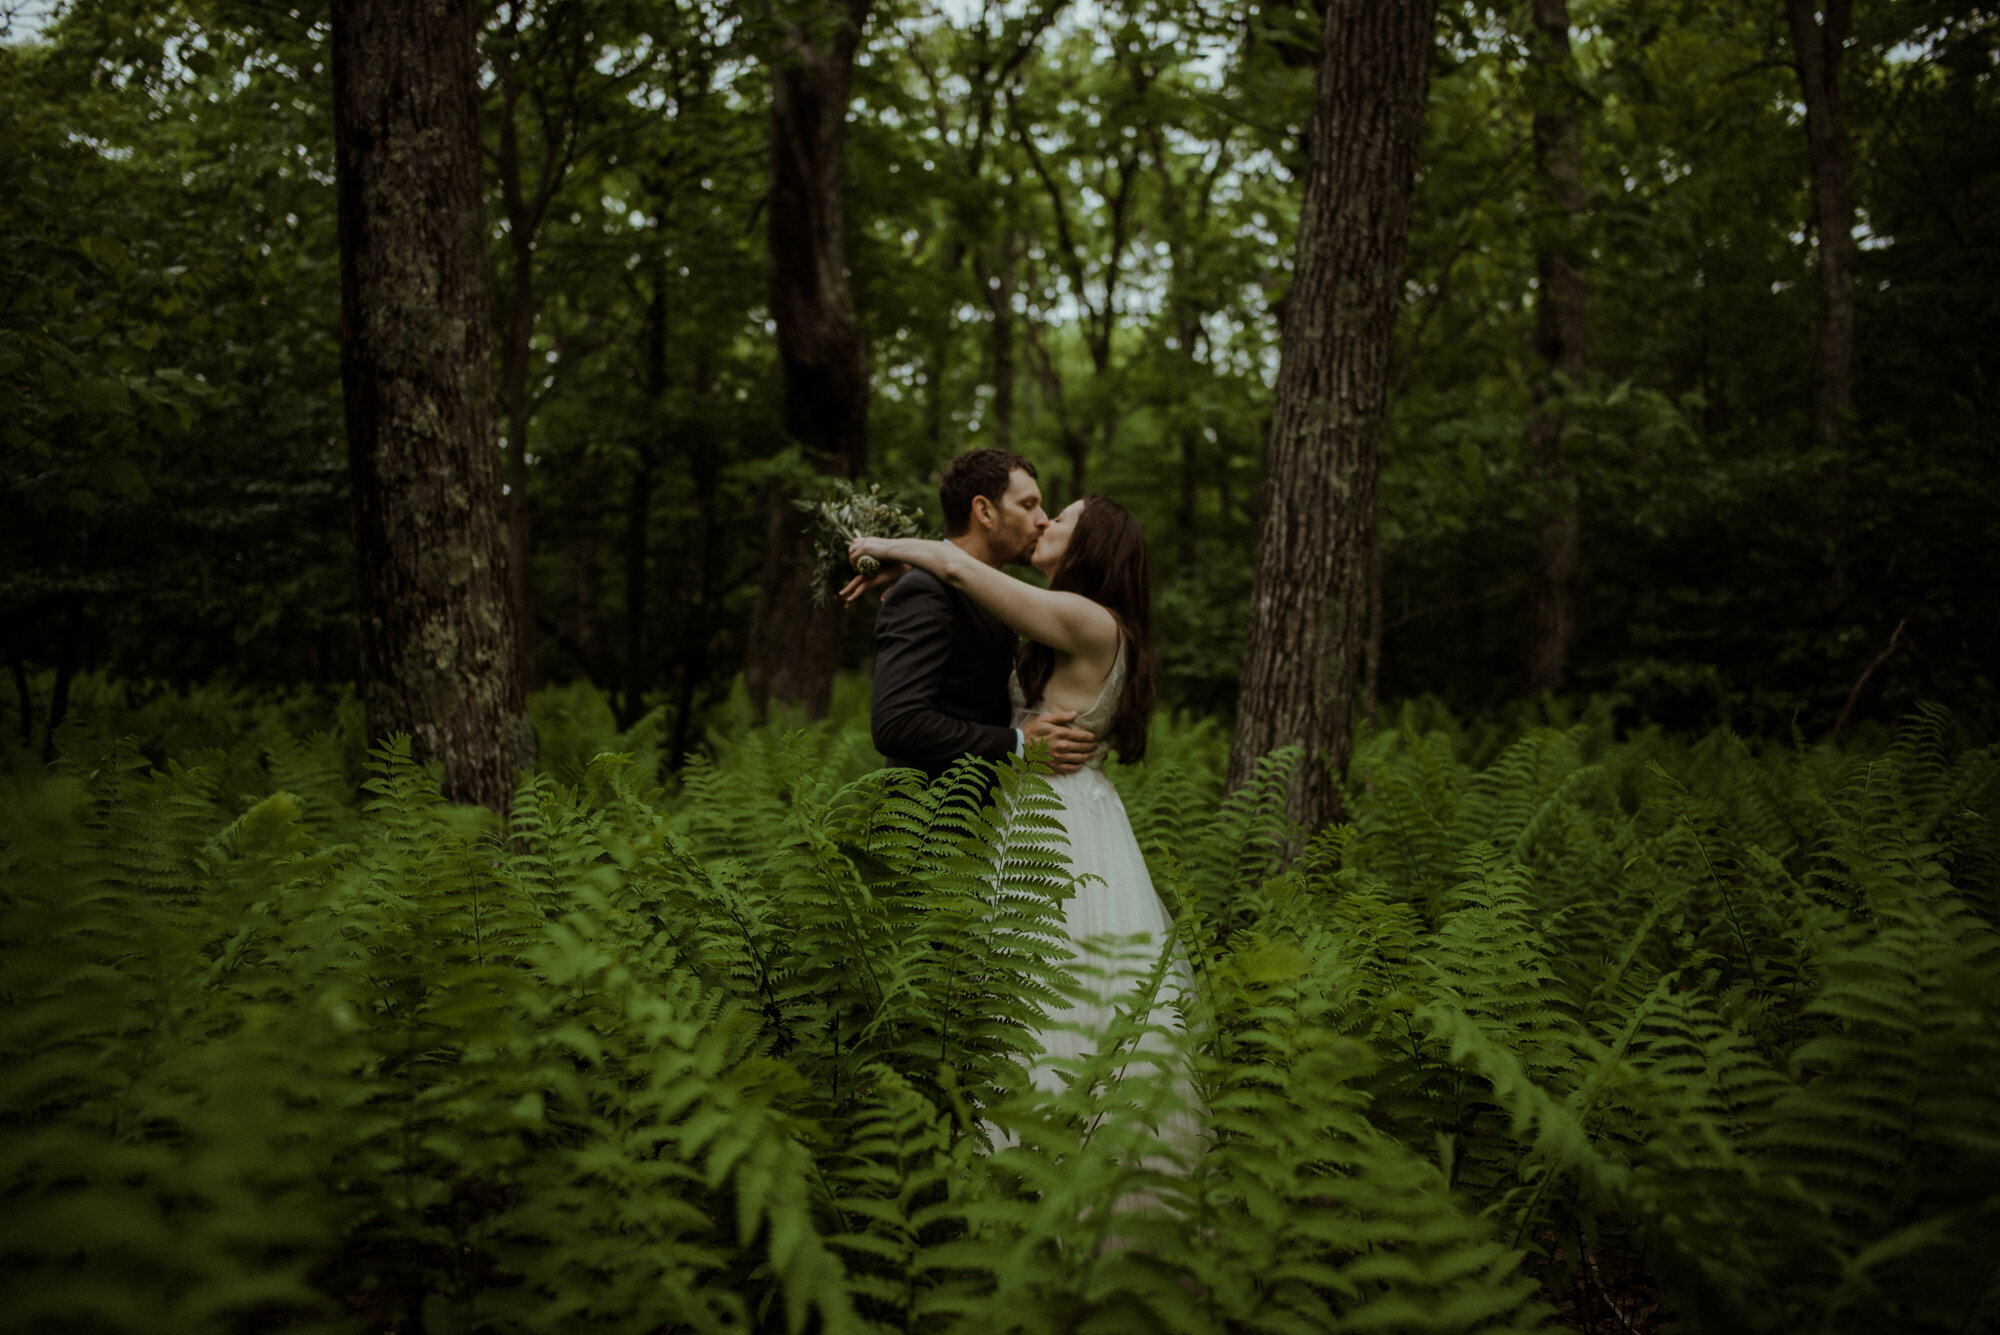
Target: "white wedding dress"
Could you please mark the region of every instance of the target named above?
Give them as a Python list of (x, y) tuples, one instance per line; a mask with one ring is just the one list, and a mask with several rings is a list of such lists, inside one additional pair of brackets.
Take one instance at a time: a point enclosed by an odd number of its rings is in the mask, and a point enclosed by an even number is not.
[[(1049, 1015), (1049, 1026), (1037, 1035), (1045, 1054), (1030, 1072), (1036, 1086), (1054, 1093), (1067, 1079), (1055, 1062), (1097, 1052), (1118, 1011), (1130, 1009), (1173, 935), (1173, 922), (1154, 887), (1122, 800), (1102, 769), (1109, 743), (1100, 742), (1091, 760), (1079, 771), (1046, 778), (1063, 805), (1059, 817), (1067, 837), (1076, 887), (1065, 908), (1065, 927), (1086, 993), (1082, 998)], [(1176, 945), (1147, 1021), (1168, 1032), (1181, 1030), (1180, 1002), (1193, 999), (1194, 980), (1185, 953)], [(1186, 1153), (1194, 1149), (1199, 1132), (1199, 1110), (1184, 1068), (1176, 1069), (1173, 1082), (1181, 1108), (1167, 1115), (1158, 1127), (1164, 1142)], [(1125, 680), (1126, 656), (1123, 646), (1095, 703), (1075, 719), (1075, 725), (1105, 737)], [(1016, 674), (1008, 683), (1017, 729), (1043, 711), (1029, 707)], [(1172, 1044), (1162, 1033), (1148, 1033), (1137, 1045), (1148, 1054), (1170, 1055)], [(1155, 1065), (1142, 1060), (1128, 1064), (1135, 1074)]]

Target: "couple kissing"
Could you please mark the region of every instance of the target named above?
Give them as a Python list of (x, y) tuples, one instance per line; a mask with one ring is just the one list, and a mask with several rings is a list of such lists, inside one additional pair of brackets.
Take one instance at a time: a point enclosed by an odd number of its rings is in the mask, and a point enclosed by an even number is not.
[[(920, 770), (933, 780), (964, 755), (998, 762), (1046, 741), (1076, 884), (1063, 920), (1069, 945), (1079, 962), (1094, 963), (1082, 992), (1038, 1034), (1046, 1056), (1032, 1071), (1037, 1086), (1058, 1089), (1066, 1062), (1091, 1050), (1139, 979), (1108, 964), (1138, 944), (1156, 953), (1170, 948), (1173, 921), (1155, 891), (1124, 806), (1101, 766), (1110, 749), (1128, 764), (1143, 757), (1157, 688), (1146, 549), (1139, 522), (1117, 503), (1092, 495), (1073, 502), (1052, 519), (1045, 514), (1034, 464), (1005, 450), (977, 448), (950, 461), (939, 483), (946, 539), (860, 538), (849, 547), (850, 561), (869, 555), (884, 563), (881, 574), (850, 581), (842, 595), (851, 604), (870, 588), (888, 584), (876, 624), (876, 662), (871, 721), (874, 743), (892, 765)], [(1173, 994), (1193, 989), (1186, 959), (1177, 950), (1148, 1019), (1162, 1030), (1177, 1027)], [(1048, 577), (1046, 590), (1007, 573), (1003, 566), (1026, 563)]]

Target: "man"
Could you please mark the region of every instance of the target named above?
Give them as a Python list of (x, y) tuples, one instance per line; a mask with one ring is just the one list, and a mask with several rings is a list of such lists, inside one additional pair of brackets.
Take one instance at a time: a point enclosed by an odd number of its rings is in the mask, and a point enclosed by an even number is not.
[[(925, 570), (902, 573), (885, 594), (876, 625), (876, 664), (871, 718), (873, 741), (891, 765), (918, 769), (934, 780), (963, 755), (996, 761), (1024, 753), (1029, 743), (1046, 740), (1055, 772), (1072, 773), (1089, 760), (1098, 739), (1089, 731), (1070, 726), (1077, 711), (1057, 711), (1029, 720), (1024, 730), (1012, 727), (1007, 684), (1016, 649), (1014, 631)], [(1001, 449), (974, 449), (949, 462), (939, 483), (946, 538), (976, 559), (996, 568), (1028, 561), (1047, 522), (1033, 463)], [(850, 603), (882, 576), (855, 580), (843, 591)]]

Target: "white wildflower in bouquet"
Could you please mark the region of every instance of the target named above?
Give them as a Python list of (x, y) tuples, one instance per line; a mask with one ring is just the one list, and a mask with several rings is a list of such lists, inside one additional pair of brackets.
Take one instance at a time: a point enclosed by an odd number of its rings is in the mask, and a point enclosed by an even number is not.
[[(847, 567), (847, 550), (852, 542), (863, 537), (898, 538), (923, 536), (922, 515), (905, 509), (881, 495), (880, 483), (864, 490), (845, 480), (831, 480), (828, 494), (818, 500), (800, 500), (793, 502), (817, 521), (812, 537), (814, 560), (814, 602), (821, 605), (830, 600), (833, 576)], [(863, 576), (878, 573), (880, 564), (875, 558), (864, 556), (855, 565)]]

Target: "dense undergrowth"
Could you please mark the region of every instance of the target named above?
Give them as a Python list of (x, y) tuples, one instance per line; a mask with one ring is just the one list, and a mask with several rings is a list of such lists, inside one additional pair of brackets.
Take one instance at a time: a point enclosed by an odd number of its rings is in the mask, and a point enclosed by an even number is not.
[[(1176, 1086), (1132, 1023), (1105, 1037), (1062, 1096), (1028, 1087), (1018, 1064), (1040, 1007), (1072, 985), (1051, 927), (1069, 879), (1039, 780), (1003, 775), (1004, 829), (979, 814), (971, 778), (929, 790), (875, 766), (850, 683), (832, 724), (755, 728), (737, 708), (678, 776), (661, 769), (655, 722), (620, 737), (587, 690), (537, 699), (545, 758), (506, 826), (440, 803), (427, 776), (394, 749), (363, 758), (350, 706), (311, 735), (306, 705), (211, 698), (212, 735), (102, 684), (49, 770), (18, 760), (4, 783), (0, 1324), (23, 1330), (1501, 1331), (1533, 1329), (1615, 1249), (1637, 1258), (1685, 1331), (1983, 1330), (2000, 1314), (2000, 757), (1922, 713), (1885, 744), (1846, 749), (1615, 735), (1602, 712), (1558, 726), (1471, 729), (1419, 706), (1362, 742), (1352, 771), (1352, 824), (1318, 835), (1285, 867), (1280, 754), (1245, 791), (1219, 795), (1225, 737), (1211, 724), (1161, 723), (1153, 760), (1115, 775), (1200, 980), (1183, 1043), (1213, 1138), (1192, 1148), (1157, 1135)], [(1160, 986), (1158, 943), (1132, 945), (1142, 990)], [(1630, 1321), (1606, 1288), (1600, 1330)]]

